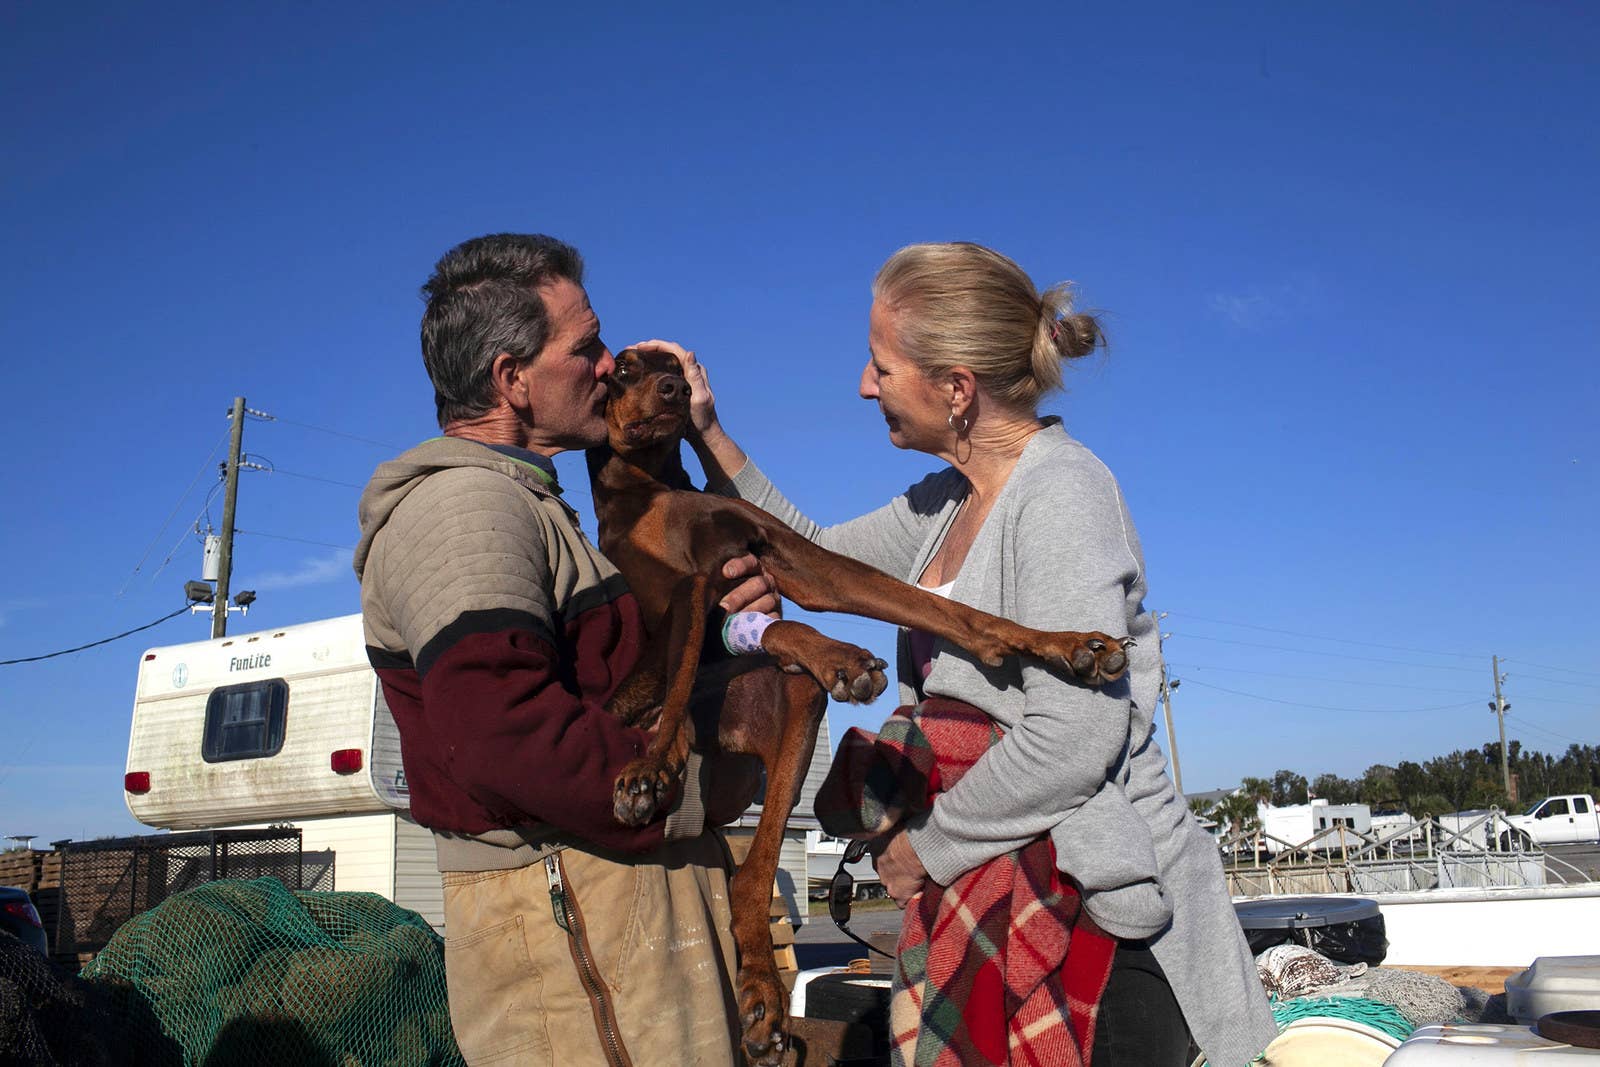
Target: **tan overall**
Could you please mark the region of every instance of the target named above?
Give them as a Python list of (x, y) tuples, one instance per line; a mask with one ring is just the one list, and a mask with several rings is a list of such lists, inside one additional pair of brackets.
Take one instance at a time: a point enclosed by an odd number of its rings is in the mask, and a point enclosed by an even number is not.
[[(550, 871), (545, 861), (507, 871), (443, 872), (449, 1012), (457, 1041), (469, 1067), (491, 1064), (652, 1067), (657, 1064), (736, 1065), (737, 1012), (732, 990), (737, 958), (732, 938), (725, 848), (712, 833), (695, 839), (669, 843), (649, 854), (612, 859), (570, 848), (558, 853), (560, 870)], [(586, 990), (569, 932), (557, 921), (551, 883), (557, 879), (576, 908), (586, 944), (583, 955), (599, 980), (598, 997)]]

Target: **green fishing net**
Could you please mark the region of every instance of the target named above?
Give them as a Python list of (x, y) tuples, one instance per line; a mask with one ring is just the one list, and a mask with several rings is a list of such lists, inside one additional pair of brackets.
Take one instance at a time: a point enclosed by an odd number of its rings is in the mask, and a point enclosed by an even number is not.
[(463, 1064), (448, 1021), (442, 941), (423, 918), (374, 894), (291, 891), (272, 878), (216, 881), (181, 893), (128, 921), (80, 975), (105, 998), (123, 1036), (125, 1061), (144, 1067), (221, 1067), (294, 1064), (309, 1067), (415, 1067)]

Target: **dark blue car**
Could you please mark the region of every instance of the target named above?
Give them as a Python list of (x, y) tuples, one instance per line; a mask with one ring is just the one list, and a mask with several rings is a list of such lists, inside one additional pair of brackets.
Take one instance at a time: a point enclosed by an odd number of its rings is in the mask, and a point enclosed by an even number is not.
[(39, 916), (28, 893), (20, 888), (0, 886), (0, 932), (9, 933), (43, 954), (48, 955), (48, 941)]

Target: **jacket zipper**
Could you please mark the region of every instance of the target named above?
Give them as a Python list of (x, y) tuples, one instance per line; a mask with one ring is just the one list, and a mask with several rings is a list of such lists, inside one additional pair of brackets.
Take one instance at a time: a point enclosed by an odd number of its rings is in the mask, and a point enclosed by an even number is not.
[(615, 1027), (612, 1007), (608, 1002), (604, 983), (591, 959), (581, 916), (574, 902), (567, 893), (558, 852), (544, 858), (555, 917), (558, 923), (568, 934), (580, 981), (595, 1008), (597, 1026), (610, 1067), (633, 1067)]

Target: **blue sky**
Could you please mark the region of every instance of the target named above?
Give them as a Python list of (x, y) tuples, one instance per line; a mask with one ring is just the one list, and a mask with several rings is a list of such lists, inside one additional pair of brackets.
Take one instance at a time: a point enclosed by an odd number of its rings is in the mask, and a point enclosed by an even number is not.
[[(1600, 620), (1595, 616), (1599, 379), (1595, 322), (1600, 14), (1582, 4), (963, 6), (887, 3), (816, 8), (595, 5), (572, 15), (526, 5), (281, 5), (274, 15), (198, 5), (9, 8), (0, 18), (0, 162), (5, 384), (0, 660), (76, 646), (166, 615), (201, 564), (197, 538), (234, 395), (281, 421), (248, 423), (244, 450), (277, 471), (243, 476), (234, 585), (260, 594), (238, 634), (358, 610), (349, 564), (357, 490), (377, 461), (435, 430), (417, 347), (418, 286), (446, 247), (484, 231), (549, 231), (579, 245), (612, 348), (652, 335), (682, 339), (708, 362), (725, 422), (789, 495), (822, 522), (855, 516), (922, 476), (934, 461), (891, 449), (876, 410), (856, 398), (872, 273), (897, 247), (917, 240), (978, 239), (1012, 255), (1042, 284), (1075, 279), (1085, 306), (1104, 310), (1112, 349), (1048, 406), (1119, 475), (1145, 543), (1152, 607), (1166, 612), (1184, 785), (1196, 792), (1287, 766), (1312, 776), (1476, 746), (1492, 738), (1490, 655), (1505, 658), (1511, 735), (1548, 752), (1600, 740)], [(40, 663), (0, 667), (0, 834), (77, 837), (138, 832), (120, 793), (136, 663), (143, 648), (206, 637), (205, 619), (181, 617), (128, 640)], [(841, 619), (829, 629), (890, 652), (888, 629)], [(881, 720), (884, 707), (834, 714), (833, 729)], [(579, 457), (561, 458), (572, 495), (587, 507)]]

